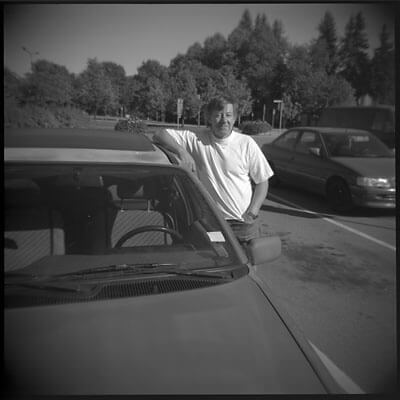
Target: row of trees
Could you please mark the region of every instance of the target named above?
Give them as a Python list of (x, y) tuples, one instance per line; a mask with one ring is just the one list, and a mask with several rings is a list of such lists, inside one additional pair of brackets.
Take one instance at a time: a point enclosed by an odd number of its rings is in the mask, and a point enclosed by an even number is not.
[(33, 63), (31, 72), (21, 79), (17, 79), (11, 71), (5, 70), (5, 97), (21, 104), (31, 103), (42, 106), (61, 105), (75, 106), (93, 114), (106, 114), (119, 115), (123, 112), (132, 113), (145, 118), (176, 121), (176, 102), (178, 98), (184, 99), (184, 119), (196, 121), (202, 106), (216, 93), (228, 93), (239, 101), (239, 116), (271, 120), (273, 99), (283, 99), (285, 118), (289, 123), (297, 121), (301, 114), (316, 115), (327, 106), (348, 102), (359, 103), (365, 94), (371, 96), (375, 102), (394, 104), (394, 47), (386, 27), (382, 27), (379, 46), (370, 60), (368, 53), (368, 42), (365, 30), (365, 21), (361, 12), (349, 18), (343, 39), (337, 36), (335, 20), (328, 10), (317, 27), (318, 37), (306, 45), (291, 45), (285, 37), (282, 23), (277, 20), (270, 24), (265, 14), (258, 14), (254, 21), (247, 9), (238, 24), (226, 39), (220, 32), (207, 38), (202, 45), (197, 42), (190, 46), (185, 54), (178, 54), (167, 67), (154, 60), (144, 61), (134, 76), (127, 76), (123, 67), (113, 62), (100, 62), (96, 59), (89, 59), (85, 70), (77, 75), (69, 73), (66, 68), (46, 60), (39, 60)]

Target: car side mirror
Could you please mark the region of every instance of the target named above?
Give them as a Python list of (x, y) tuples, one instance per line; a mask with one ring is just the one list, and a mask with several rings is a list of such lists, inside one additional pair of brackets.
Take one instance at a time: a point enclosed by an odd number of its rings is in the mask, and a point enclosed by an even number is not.
[(250, 260), (253, 265), (261, 264), (272, 261), (278, 258), (281, 254), (281, 239), (277, 236), (270, 236), (266, 237), (263, 237), (252, 239), (247, 247)]
[(309, 153), (318, 157), (321, 157), (321, 149), (318, 147), (310, 147), (309, 149)]

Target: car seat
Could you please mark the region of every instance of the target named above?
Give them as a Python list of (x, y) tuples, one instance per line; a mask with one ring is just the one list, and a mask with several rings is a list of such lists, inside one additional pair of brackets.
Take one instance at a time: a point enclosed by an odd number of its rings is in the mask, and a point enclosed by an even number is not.
[(59, 213), (45, 205), (41, 196), (39, 186), (30, 180), (20, 179), (5, 180), (5, 210), (4, 249), (4, 271), (20, 269), (46, 256), (55, 255), (61, 255), (65, 253), (65, 248), (63, 222)]
[[(109, 188), (113, 201), (108, 213), (108, 217), (110, 229), (110, 239), (111, 245), (113, 248), (121, 237), (133, 229), (145, 226), (159, 226), (168, 227), (167, 215), (166, 217), (159, 211), (155, 210), (155, 201), (149, 188), (148, 184), (138, 181), (131, 181), (109, 186)], [(153, 231), (149, 231), (135, 235), (127, 240), (123, 245), (126, 246), (146, 246), (171, 244), (172, 240), (170, 235), (162, 232)]]

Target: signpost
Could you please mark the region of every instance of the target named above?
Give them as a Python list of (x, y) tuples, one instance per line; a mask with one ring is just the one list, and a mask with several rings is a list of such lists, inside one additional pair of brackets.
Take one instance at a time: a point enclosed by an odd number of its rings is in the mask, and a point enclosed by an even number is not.
[(197, 96), (197, 97), (199, 101), (198, 114), (198, 126), (200, 126), (200, 118), (201, 104), (200, 102), (201, 98), (199, 93)]
[(283, 105), (283, 101), (281, 100), (273, 100), (273, 103), (279, 104), (280, 114), (279, 129), (281, 132), (282, 124), (282, 117)]
[(179, 120), (182, 116), (183, 106), (183, 99), (179, 98), (177, 100), (177, 126), (179, 129)]

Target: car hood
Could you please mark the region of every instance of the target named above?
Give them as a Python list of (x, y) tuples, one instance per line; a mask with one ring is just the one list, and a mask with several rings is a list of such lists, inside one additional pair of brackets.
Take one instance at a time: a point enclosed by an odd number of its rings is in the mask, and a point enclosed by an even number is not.
[(214, 393), (325, 393), (324, 387), (302, 352), (263, 293), (254, 281), (247, 276), (236, 281), (206, 288), (173, 293), (81, 303), (10, 309), (5, 309), (5, 363), (7, 378), (18, 386), (22, 392), (52, 394), (137, 394), (160, 393), (167, 394)]
[(371, 158), (337, 157), (332, 157), (331, 159), (340, 164), (356, 172), (361, 176), (370, 177), (395, 177), (395, 158)]

